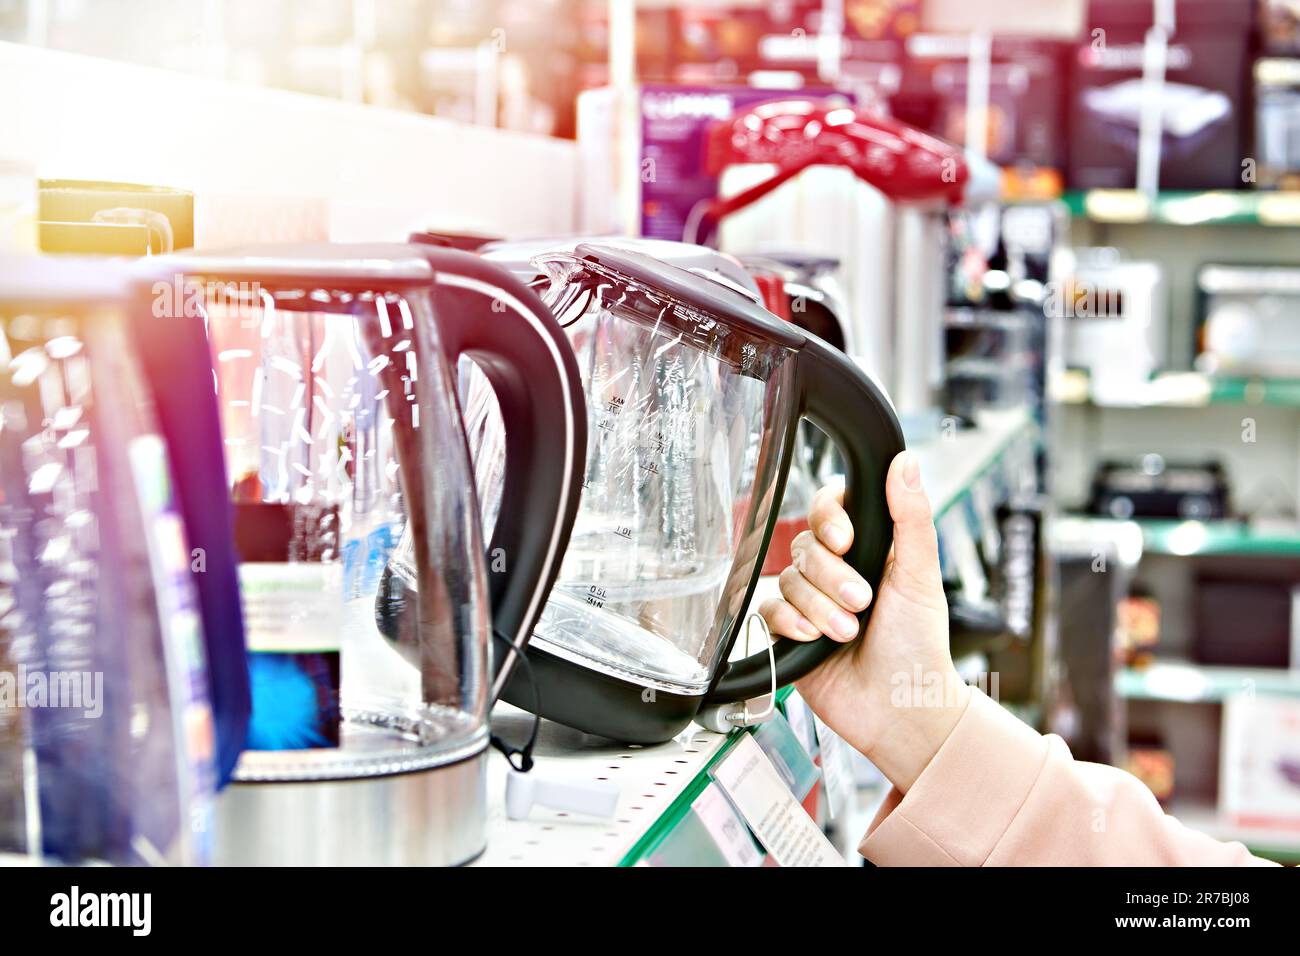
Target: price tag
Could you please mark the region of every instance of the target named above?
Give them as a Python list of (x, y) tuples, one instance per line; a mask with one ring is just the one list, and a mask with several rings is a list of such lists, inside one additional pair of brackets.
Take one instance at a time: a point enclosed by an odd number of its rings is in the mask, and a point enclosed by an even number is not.
[(940, 521), (939, 531), (942, 548), (951, 565), (955, 568), (965, 596), (972, 601), (982, 601), (988, 592), (988, 583), (976, 544), (962, 508), (953, 508)]
[(791, 728), (809, 755), (814, 757), (818, 754), (817, 745), (818, 740), (813, 724), (814, 716), (810, 708), (796, 690), (792, 689), (783, 704), (784, 713)]
[(847, 866), (846, 862), (794, 797), (763, 750), (750, 734), (744, 734), (726, 757), (709, 772), (764, 847), (780, 866)]
[(985, 560), (991, 565), (997, 565), (1001, 559), (1001, 538), (996, 513), (996, 500), (997, 494), (993, 486), (993, 478), (989, 476), (975, 483), (971, 488), (970, 499), (975, 524)]
[(779, 713), (775, 713), (766, 721), (752, 731), (753, 739), (768, 757), (776, 771), (796, 800), (803, 801), (814, 788), (822, 774), (804, 742), (800, 740), (785, 717)]
[(856, 789), (848, 744), (824, 723), (814, 715), (815, 726), (821, 753), (821, 768), (828, 796), (827, 803), (832, 820), (838, 807), (850, 807), (855, 796)]
[(763, 855), (745, 824), (717, 784), (709, 784), (692, 804), (692, 810), (708, 832), (728, 864), (735, 867), (754, 867), (762, 865)]

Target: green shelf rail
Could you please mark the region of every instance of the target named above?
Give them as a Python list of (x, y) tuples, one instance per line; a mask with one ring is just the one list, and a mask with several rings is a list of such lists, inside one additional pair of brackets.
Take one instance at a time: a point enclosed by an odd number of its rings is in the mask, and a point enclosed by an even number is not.
[(1286, 227), (1300, 225), (1300, 192), (1259, 190), (1179, 191), (1162, 191), (1152, 198), (1136, 190), (1093, 189), (1084, 191), (1066, 191), (1061, 198), (1073, 216), (1107, 224), (1143, 224), (1154, 223), (1175, 226), (1216, 225), (1251, 225)]

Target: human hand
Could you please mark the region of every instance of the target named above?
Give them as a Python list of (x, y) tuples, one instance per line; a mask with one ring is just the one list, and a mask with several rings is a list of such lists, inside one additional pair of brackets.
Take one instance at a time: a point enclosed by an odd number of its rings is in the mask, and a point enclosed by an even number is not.
[(939, 563), (937, 541), (929, 500), (921, 485), (919, 466), (914, 455), (904, 450), (891, 464), (884, 488), (894, 526), (894, 540), (865, 636), (855, 641), (859, 625), (854, 615), (866, 609), (873, 597), (868, 583), (841, 558), (853, 541), (853, 527), (843, 507), (843, 488), (823, 487), (814, 498), (809, 517), (810, 530), (800, 533), (791, 544), (792, 565), (780, 575), (782, 598), (765, 601), (760, 610), (773, 634), (805, 642), (825, 635), (846, 644), (797, 684), (801, 695), (828, 726), (870, 759), (895, 786), (905, 792), (939, 749), (966, 707), (971, 692), (954, 670), (949, 649), (948, 616)]

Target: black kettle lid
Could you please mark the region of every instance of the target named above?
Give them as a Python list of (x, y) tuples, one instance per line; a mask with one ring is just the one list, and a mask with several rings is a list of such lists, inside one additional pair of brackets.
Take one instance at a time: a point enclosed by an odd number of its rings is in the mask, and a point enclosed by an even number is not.
[(721, 282), (658, 260), (638, 252), (604, 245), (584, 243), (577, 246), (574, 252), (576, 257), (627, 277), (686, 305), (761, 339), (792, 349), (801, 348), (807, 340), (797, 326), (782, 321), (746, 295), (725, 285)]

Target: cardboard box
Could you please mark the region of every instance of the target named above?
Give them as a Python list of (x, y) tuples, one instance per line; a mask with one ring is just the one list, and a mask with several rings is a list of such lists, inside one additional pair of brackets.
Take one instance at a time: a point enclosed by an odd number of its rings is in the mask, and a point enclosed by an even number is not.
[[(1178, 3), (1176, 28), (1168, 43), (1164, 92), (1161, 107), (1163, 129), (1159, 188), (1173, 190), (1233, 189), (1248, 186), (1242, 174), (1252, 109), (1249, 67), (1253, 6), (1245, 0), (1204, 0)], [(1071, 90), (1067, 122), (1070, 128), (1068, 185), (1074, 188), (1132, 188), (1136, 183), (1139, 130), (1144, 102), (1143, 68), (1145, 35), (1152, 22), (1152, 4), (1106, 2), (1090, 4), (1088, 36), (1075, 46), (1071, 69)]]
[(1244, 693), (1230, 696), (1224, 703), (1220, 769), (1220, 812), (1228, 824), (1238, 827), (1300, 832), (1300, 697)]

